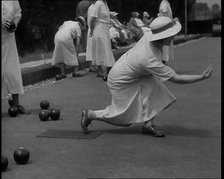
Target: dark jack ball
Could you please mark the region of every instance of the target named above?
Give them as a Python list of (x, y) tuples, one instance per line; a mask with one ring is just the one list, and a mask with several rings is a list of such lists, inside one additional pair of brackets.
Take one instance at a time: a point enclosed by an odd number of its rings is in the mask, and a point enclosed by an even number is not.
[(30, 155), (29, 151), (23, 147), (20, 147), (14, 151), (13, 157), (16, 163), (19, 164), (27, 164), (28, 160), (29, 162)]
[(10, 21), (10, 24), (8, 28), (6, 29), (10, 32), (14, 32), (13, 31), (16, 27), (16, 26), (14, 21)]
[(46, 100), (42, 100), (40, 103), (41, 110), (42, 109), (48, 109), (50, 105), (50, 103)]
[(41, 110), (39, 114), (39, 117), (41, 121), (47, 121), (49, 119), (50, 113), (48, 110)]
[(8, 113), (10, 117), (16, 117), (18, 113), (18, 111), (17, 107), (13, 106), (12, 106), (8, 109)]
[(60, 110), (55, 108), (52, 108), (50, 111), (50, 118), (53, 120), (58, 120), (60, 116)]
[(8, 100), (9, 107), (10, 106), (14, 105), (13, 104), (13, 99), (10, 97)]
[(1, 171), (6, 171), (8, 166), (8, 159), (6, 157), (2, 156), (1, 169)]

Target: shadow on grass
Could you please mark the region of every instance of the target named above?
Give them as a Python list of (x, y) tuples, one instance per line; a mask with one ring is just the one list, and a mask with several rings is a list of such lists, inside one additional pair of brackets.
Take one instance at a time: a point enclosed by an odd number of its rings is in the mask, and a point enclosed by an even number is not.
[(104, 133), (108, 133), (118, 135), (132, 135), (141, 134), (141, 127), (137, 126), (125, 127), (118, 127), (117, 129), (115, 125), (114, 128), (115, 129), (108, 129), (98, 130)]
[(167, 135), (176, 136), (192, 137), (207, 138), (215, 138), (220, 136), (215, 136), (211, 131), (198, 128), (198, 129), (187, 128), (183, 126), (163, 125), (165, 126), (161, 126), (160, 129), (165, 131)]
[[(220, 137), (220, 136), (213, 134), (211, 131), (202, 129), (196, 129), (188, 128), (181, 126), (177, 126), (165, 125), (163, 126), (158, 126), (158, 130), (159, 129), (165, 132), (167, 136), (178, 136), (189, 137), (208, 138), (215, 138)], [(141, 134), (141, 131), (142, 127), (138, 126), (134, 126), (130, 127), (126, 127), (122, 128), (122, 127), (111, 129), (99, 130), (104, 133), (108, 133), (118, 135), (132, 135)]]

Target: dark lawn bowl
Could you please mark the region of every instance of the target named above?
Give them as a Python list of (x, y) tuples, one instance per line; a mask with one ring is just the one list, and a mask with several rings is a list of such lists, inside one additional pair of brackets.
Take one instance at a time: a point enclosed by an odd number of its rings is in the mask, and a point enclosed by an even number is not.
[(14, 151), (13, 157), (16, 163), (20, 165), (23, 165), (28, 163), (30, 156), (30, 154), (28, 150), (23, 147), (20, 147)]

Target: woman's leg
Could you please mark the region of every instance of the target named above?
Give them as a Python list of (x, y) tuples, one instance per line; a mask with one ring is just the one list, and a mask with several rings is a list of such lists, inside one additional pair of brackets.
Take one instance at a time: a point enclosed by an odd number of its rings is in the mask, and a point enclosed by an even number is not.
[(151, 119), (144, 123), (144, 125), (142, 129), (142, 134), (147, 135), (151, 135), (155, 137), (164, 137), (165, 135), (165, 133), (164, 132), (157, 129), (155, 127), (153, 124), (154, 118)]
[(88, 134), (89, 133), (88, 128), (89, 124), (91, 124), (91, 122), (95, 120), (98, 121), (106, 122), (107, 123), (115, 126), (128, 127), (132, 124), (118, 124), (110, 122), (107, 120), (103, 118), (101, 119), (102, 118), (97, 118), (95, 111), (91, 110), (82, 110), (82, 115), (81, 126), (84, 133), (84, 134)]
[(103, 77), (104, 75), (103, 74), (103, 70), (101, 65), (98, 65), (97, 67), (98, 71), (97, 72), (97, 77)]
[(81, 70), (79, 70), (79, 66), (75, 66), (73, 67), (74, 71), (72, 75), (74, 77), (81, 77), (85, 75), (87, 73), (85, 71)]
[(12, 105), (16, 107), (17, 107), (19, 115), (20, 114), (30, 114), (31, 112), (27, 110), (21, 105), (20, 106), (19, 99), (19, 94), (12, 94), (12, 102), (13, 100)]
[(103, 75), (103, 80), (106, 81), (107, 81), (107, 77), (112, 67), (107, 67), (107, 73), (104, 77)]
[(97, 66), (96, 65), (92, 65), (92, 62), (90, 62), (91, 64), (89, 70), (91, 72), (97, 72)]
[(64, 63), (60, 63), (60, 68), (62, 77), (63, 76), (65, 76), (65, 67)]
[(109, 73), (112, 68), (113, 67), (107, 67), (107, 74), (109, 74)]
[(109, 122), (105, 119), (101, 118), (103, 119), (97, 118), (97, 117), (94, 111), (92, 110), (88, 110), (87, 115), (87, 116), (90, 120), (91, 121), (95, 120), (98, 121), (102, 121), (112, 125), (126, 127), (130, 126), (132, 124), (117, 124), (110, 122)]
[(19, 104), (19, 95), (17, 94), (12, 94), (12, 102), (13, 100), (12, 105), (14, 106), (18, 106)]
[(79, 66), (74, 66), (73, 69), (74, 73), (77, 73), (79, 70)]
[(65, 65), (62, 61), (62, 63), (59, 63), (60, 70), (61, 74), (57, 74), (55, 78), (56, 78), (57, 81), (63, 79), (67, 78), (66, 77), (65, 72)]
[(144, 123), (144, 126), (145, 128), (153, 126), (153, 122), (154, 118), (150, 120), (148, 120), (148, 121)]

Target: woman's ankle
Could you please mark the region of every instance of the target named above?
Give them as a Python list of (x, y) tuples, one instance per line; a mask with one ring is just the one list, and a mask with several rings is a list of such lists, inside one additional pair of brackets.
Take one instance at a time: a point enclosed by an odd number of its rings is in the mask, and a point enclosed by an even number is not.
[(94, 111), (90, 110), (88, 110), (87, 115), (87, 117), (91, 120), (97, 119), (96, 118), (96, 116)]
[(13, 103), (12, 101), (13, 105), (14, 106), (19, 106), (20, 105), (19, 100), (19, 94), (12, 94), (12, 99)]
[(153, 126), (153, 120), (150, 120), (144, 123), (144, 128), (151, 127)]

